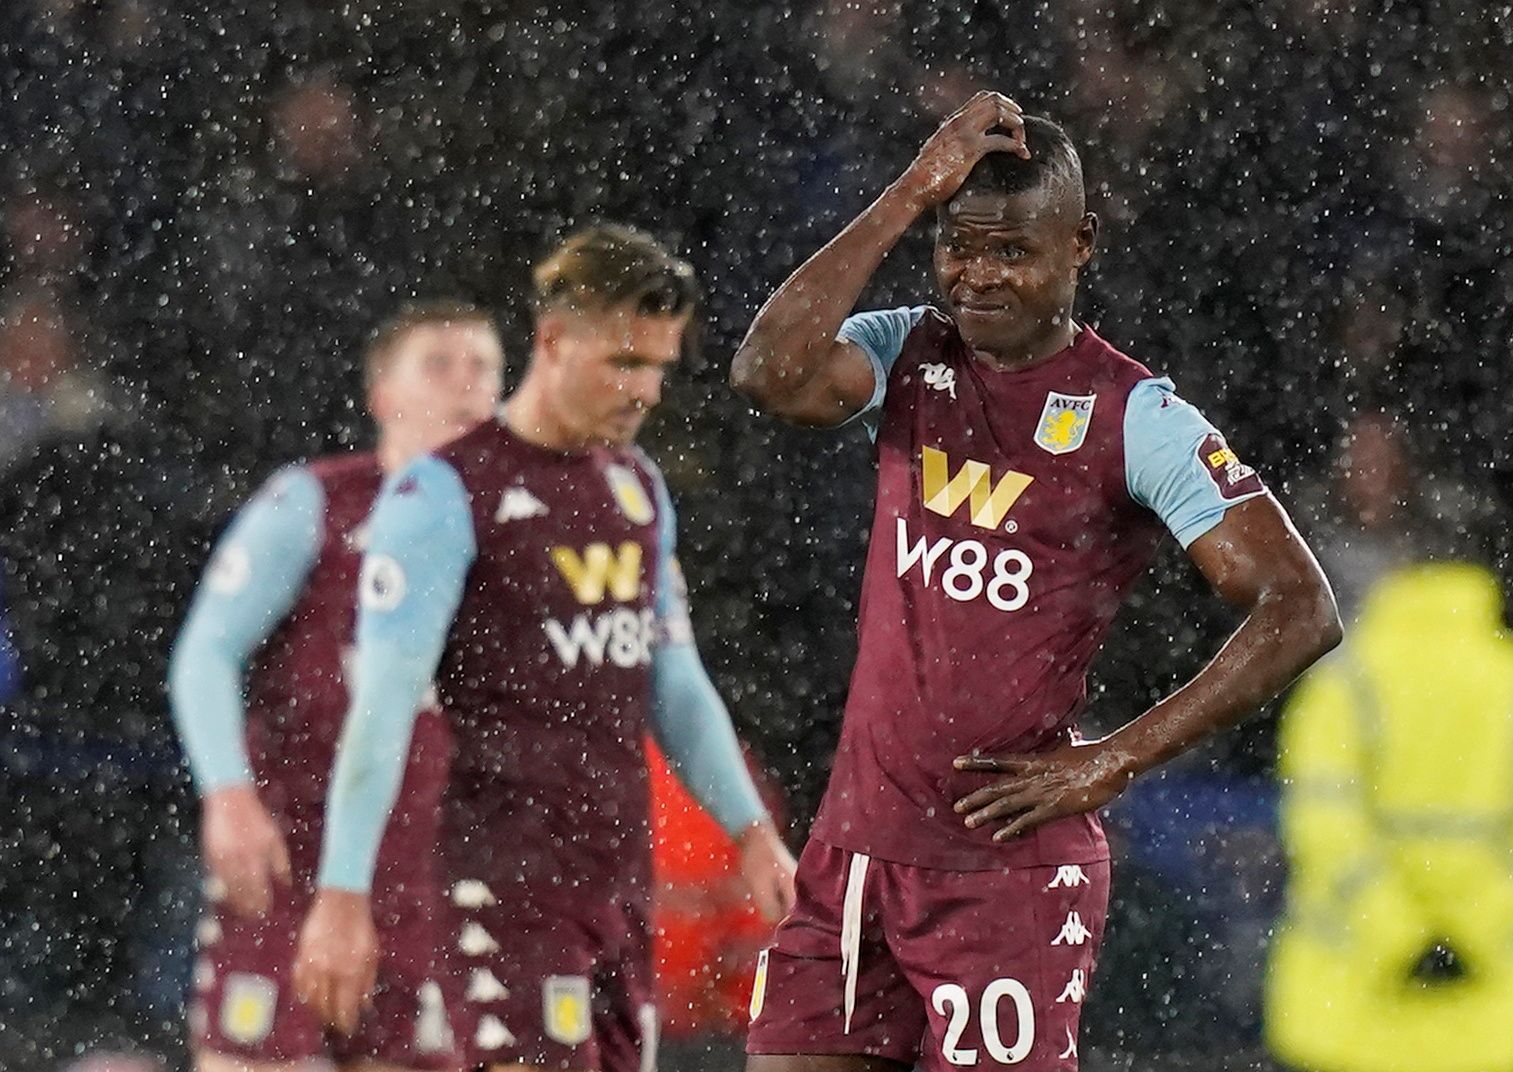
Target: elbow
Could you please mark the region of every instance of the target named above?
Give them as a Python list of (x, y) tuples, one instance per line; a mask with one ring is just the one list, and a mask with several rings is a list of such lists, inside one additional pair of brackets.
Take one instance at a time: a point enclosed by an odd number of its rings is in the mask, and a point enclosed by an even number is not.
[(747, 341), (738, 348), (731, 365), (729, 383), (733, 390), (761, 409), (771, 411), (778, 409), (783, 399), (781, 378), (772, 371), (775, 362), (766, 349)]
[(764, 378), (761, 374), (762, 361), (759, 355), (748, 344), (742, 344), (737, 350), (731, 364), (729, 375), (729, 384), (734, 391), (753, 402), (760, 402), (765, 387)]
[(1299, 653), (1299, 673), (1337, 647), (1343, 640), (1344, 632), (1333, 592), (1322, 575), (1316, 575), (1299, 581), (1290, 587), (1281, 603), (1280, 609), (1288, 629), (1292, 634)]

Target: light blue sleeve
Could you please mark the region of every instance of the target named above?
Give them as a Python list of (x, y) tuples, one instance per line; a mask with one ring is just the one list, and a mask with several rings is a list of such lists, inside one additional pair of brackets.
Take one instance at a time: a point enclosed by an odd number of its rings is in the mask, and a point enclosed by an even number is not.
[(388, 481), (371, 518), (359, 587), (353, 696), (337, 751), (327, 800), (319, 885), (358, 892), (370, 889), (380, 841), (404, 774), (414, 722), (439, 663), (477, 549), (467, 493), (454, 469), (439, 460), (425, 456)]
[(323, 523), (324, 495), (318, 480), (304, 468), (290, 467), (277, 473), (240, 512), (219, 542), (197, 590), (170, 657), (168, 691), (172, 716), (200, 794), (252, 781), (244, 737), (243, 679), (247, 660), (288, 613), (297, 598), (318, 555)]
[(850, 342), (861, 349), (873, 367), (875, 384), (873, 394), (868, 404), (850, 420), (864, 419), (875, 438), (876, 415), (883, 403), (889, 372), (900, 354), (906, 339), (928, 308), (921, 306), (859, 313), (848, 317), (837, 332), (837, 340)]
[(768, 815), (754, 786), (727, 709), (700, 661), (689, 622), (685, 583), (676, 560), (676, 520), (670, 497), (659, 474), (654, 479), (660, 521), (657, 592), (658, 641), (652, 652), (653, 699), (650, 724), (654, 737), (683, 785), (728, 834), (734, 836)]
[[(1157, 514), (1184, 549), (1219, 523), (1228, 508), (1266, 493), (1256, 473), (1227, 450), (1222, 437), (1197, 409), (1176, 395), (1172, 382), (1165, 377), (1143, 380), (1133, 388), (1127, 400), (1124, 423), (1126, 479), (1131, 497)], [(1215, 447), (1227, 453), (1229, 465), (1209, 461)]]

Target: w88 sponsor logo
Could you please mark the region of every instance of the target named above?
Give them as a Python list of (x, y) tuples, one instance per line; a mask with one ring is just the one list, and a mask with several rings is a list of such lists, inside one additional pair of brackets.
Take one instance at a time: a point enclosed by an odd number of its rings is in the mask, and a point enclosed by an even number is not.
[(582, 659), (595, 668), (607, 662), (617, 667), (626, 669), (649, 664), (656, 637), (655, 616), (653, 609), (636, 610), (622, 607), (596, 615), (579, 613), (566, 628), (560, 621), (548, 620), (543, 625), (556, 653), (566, 667), (574, 669)]
[(1034, 570), (1033, 562), (1025, 552), (1017, 549), (1005, 549), (993, 554), (982, 541), (974, 539), (955, 540), (943, 536), (930, 543), (924, 535), (911, 542), (906, 519), (900, 516), (897, 520), (896, 575), (901, 578), (917, 567), (920, 571), (926, 588), (938, 588), (958, 603), (985, 598), (989, 605), (1002, 612), (1015, 612), (1027, 605), (1030, 595), (1029, 580)]

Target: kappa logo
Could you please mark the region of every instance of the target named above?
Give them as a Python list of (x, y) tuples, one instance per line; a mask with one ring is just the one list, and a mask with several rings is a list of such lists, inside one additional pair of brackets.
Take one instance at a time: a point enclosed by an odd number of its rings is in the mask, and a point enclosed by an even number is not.
[(496, 899), (489, 887), (483, 881), (463, 879), (455, 883), (451, 892), (453, 904), (465, 908), (476, 908), (496, 904)]
[(1069, 1002), (1080, 1005), (1086, 994), (1086, 972), (1082, 969), (1074, 969), (1060, 996), (1056, 999), (1057, 1003), (1064, 1003)]
[(420, 1053), (436, 1053), (449, 1051), (453, 1048), (455, 1040), (440, 986), (434, 981), (426, 981), (420, 988), (418, 993), (419, 1013), (417, 1017), (414, 1038), (415, 1049)]
[(969, 506), (969, 518), (974, 526), (995, 530), (1013, 506), (1034, 481), (1033, 477), (1011, 470), (994, 483), (989, 465), (968, 458), (953, 475), (947, 452), (923, 445), (921, 449), (922, 500), (925, 508), (943, 516), (952, 516), (965, 501)]
[(546, 977), (542, 989), (544, 1030), (548, 1037), (566, 1046), (578, 1046), (588, 1039), (590, 1031), (590, 991), (588, 977), (576, 975), (554, 975)]
[(1085, 885), (1090, 885), (1090, 880), (1080, 865), (1059, 865), (1055, 875), (1045, 889), (1070, 888)]
[(1066, 395), (1051, 390), (1047, 396), (1035, 433), (1035, 443), (1050, 454), (1059, 455), (1075, 451), (1085, 443), (1097, 395), (1080, 396)]
[(478, 1022), (473, 1044), (480, 1049), (494, 1050), (515, 1044), (516, 1038), (496, 1015), (485, 1014)]
[(500, 503), (494, 516), (495, 522), (501, 524), (543, 516), (549, 512), (547, 506), (529, 491), (522, 487), (511, 487), (503, 492)]
[(507, 999), (510, 992), (488, 968), (475, 968), (471, 975), (465, 997), (467, 1001), (477, 1003), (491, 1003)]
[(639, 596), (641, 588), (642, 546), (634, 541), (624, 541), (616, 551), (606, 543), (591, 543), (581, 554), (573, 548), (563, 546), (553, 547), (550, 552), (552, 560), (573, 591), (579, 604), (592, 605), (602, 603), (607, 592), (616, 602), (631, 602)]
[(616, 501), (625, 516), (634, 524), (643, 525), (651, 523), (655, 518), (655, 508), (652, 500), (635, 472), (621, 465), (606, 465), (604, 472)]
[(935, 364), (927, 363), (920, 366), (925, 385), (939, 391), (948, 392), (953, 402), (956, 398), (956, 373), (954, 369), (943, 363)]
[(486, 954), (498, 952), (500, 948), (499, 944), (485, 928), (476, 922), (467, 922), (459, 935), (458, 949), (467, 956), (482, 956)]
[(1063, 1060), (1074, 1059), (1078, 1057), (1077, 1041), (1072, 1028), (1066, 1027), (1067, 1042), (1066, 1047), (1059, 1055), (1058, 1059)]
[(1052, 941), (1051, 945), (1082, 945), (1090, 938), (1092, 933), (1084, 924), (1080, 917), (1079, 913), (1075, 911), (1070, 911), (1059, 933)]
[(276, 983), (267, 977), (246, 973), (233, 973), (227, 976), (220, 1011), (220, 1027), (226, 1038), (243, 1045), (252, 1045), (263, 1040), (271, 1030), (277, 1005), (278, 991)]

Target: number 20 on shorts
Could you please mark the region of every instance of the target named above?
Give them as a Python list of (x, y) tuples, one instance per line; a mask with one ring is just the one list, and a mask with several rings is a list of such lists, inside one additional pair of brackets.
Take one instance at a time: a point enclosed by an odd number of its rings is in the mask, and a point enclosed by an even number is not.
[[(982, 992), (979, 1013), (982, 1042), (992, 1060), (999, 1064), (1010, 1065), (1020, 1063), (1029, 1053), (1034, 1043), (1035, 1025), (1034, 1009), (1027, 987), (1013, 978), (999, 978), (989, 983)], [(960, 1048), (960, 1042), (971, 1015), (971, 998), (965, 988), (956, 983), (942, 983), (932, 993), (932, 1004), (936, 1014), (949, 1017), (942, 1044), (943, 1055), (951, 1065), (970, 1066), (979, 1062), (976, 1048)], [(1018, 1029), (1012, 1045), (1005, 1045), (999, 1027), (999, 1006), (1007, 997), (1015, 1007)]]

